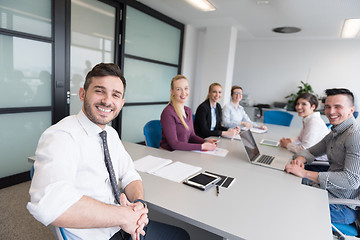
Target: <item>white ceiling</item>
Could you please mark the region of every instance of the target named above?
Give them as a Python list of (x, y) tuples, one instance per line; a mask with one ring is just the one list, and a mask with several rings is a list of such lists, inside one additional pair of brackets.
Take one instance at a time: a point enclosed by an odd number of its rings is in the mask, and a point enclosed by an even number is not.
[[(238, 39), (340, 39), (340, 34), (344, 20), (348, 18), (360, 18), (360, 0), (268, 0), (269, 4), (259, 4), (259, 0), (209, 0), (216, 6), (217, 10), (212, 12), (202, 12), (194, 8), (184, 0), (137, 0), (140, 2), (182, 23), (191, 25), (197, 28), (202, 28), (210, 26), (227, 26), (232, 25), (238, 29)], [(272, 28), (290, 26), (301, 28), (303, 31), (293, 34), (281, 34), (272, 32)], [(360, 39), (359, 33), (356, 39)]]

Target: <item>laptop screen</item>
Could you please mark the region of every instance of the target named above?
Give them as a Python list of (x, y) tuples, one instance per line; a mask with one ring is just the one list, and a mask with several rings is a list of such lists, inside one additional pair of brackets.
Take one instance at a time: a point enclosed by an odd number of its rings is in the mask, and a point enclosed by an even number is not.
[(260, 155), (259, 150), (254, 139), (252, 134), (250, 130), (246, 130), (248, 131), (241, 132), (240, 134), (242, 142), (244, 146), (249, 159), (251, 160), (249, 161), (255, 161), (258, 156)]

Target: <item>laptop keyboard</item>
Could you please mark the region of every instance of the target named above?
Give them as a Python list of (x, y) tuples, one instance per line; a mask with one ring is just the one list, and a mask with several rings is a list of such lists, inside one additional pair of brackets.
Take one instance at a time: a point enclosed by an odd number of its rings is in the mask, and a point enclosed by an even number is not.
[(257, 162), (264, 164), (270, 165), (272, 162), (274, 158), (273, 156), (263, 155), (261, 155), (259, 159), (258, 158)]

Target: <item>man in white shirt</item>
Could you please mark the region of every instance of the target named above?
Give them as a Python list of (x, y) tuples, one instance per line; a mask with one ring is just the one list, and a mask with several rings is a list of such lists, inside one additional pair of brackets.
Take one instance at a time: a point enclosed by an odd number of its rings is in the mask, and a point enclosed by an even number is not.
[[(69, 116), (47, 129), (41, 136), (36, 152), (35, 171), (30, 190), (31, 200), (27, 206), (31, 214), (39, 221), (46, 225), (52, 225), (63, 228), (68, 239), (129, 239), (130, 235), (132, 240), (147, 239), (189, 239), (188, 234), (182, 229), (152, 221), (149, 223), (141, 178), (135, 169), (131, 158), (124, 148), (115, 130), (107, 124), (117, 117), (125, 102), (124, 97), (126, 82), (117, 64), (106, 64), (102, 63), (97, 65), (87, 74), (84, 88), (79, 89), (79, 95), (84, 107), (77, 115)], [(124, 191), (120, 198), (120, 204), (116, 201), (107, 168), (104, 161), (104, 146), (99, 133), (105, 130), (107, 134), (107, 146), (117, 182), (119, 180)]]

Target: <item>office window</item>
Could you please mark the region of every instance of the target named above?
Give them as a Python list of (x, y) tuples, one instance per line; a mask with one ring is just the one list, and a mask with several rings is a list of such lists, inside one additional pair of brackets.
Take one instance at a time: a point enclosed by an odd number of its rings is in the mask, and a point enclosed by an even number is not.
[(51, 125), (51, 112), (33, 112), (31, 113), (3, 114), (0, 115), (0, 150), (1, 154), (0, 169), (0, 178), (3, 177), (12, 175), (23, 172), (30, 171), (31, 165), (27, 160), (28, 156), (33, 156), (40, 136), (43, 131)]
[(2, 0), (0, 4), (0, 28), (42, 36), (47, 37), (51, 37), (51, 23), (52, 25), (51, 16), (51, 0), (38, 0), (34, 1), (24, 0)]
[(127, 54), (155, 60), (163, 62), (170, 63), (177, 65), (179, 60), (181, 35), (181, 29), (172, 26), (151, 16), (131, 7), (127, 7), (126, 25), (125, 48), (125, 53)]
[[(146, 105), (132, 106), (125, 107), (122, 111), (122, 121), (126, 123), (126, 126), (122, 128), (122, 135), (126, 137), (126, 141), (133, 142), (139, 142), (144, 141), (143, 128), (146, 123), (151, 120), (156, 119), (160, 119), (160, 116), (163, 110), (166, 106), (166, 104), (159, 105), (153, 105), (150, 107)], [(141, 135), (139, 138), (138, 134), (134, 134), (134, 130), (141, 129)]]
[(126, 141), (137, 142), (144, 142), (143, 127), (146, 122), (155, 119), (160, 119), (160, 115), (169, 100), (171, 79), (181, 71), (181, 53), (183, 29), (183, 25), (170, 20), (166, 21), (162, 16), (153, 15), (149, 12), (143, 9), (139, 10), (127, 5), (126, 10), (124, 64), (124, 74), (127, 81), (127, 88), (125, 96), (126, 102), (122, 112), (121, 133), (121, 138)]
[(2, 53), (0, 57), (1, 62), (0, 67), (1, 76), (0, 80), (1, 88), (7, 90), (0, 93), (0, 108), (28, 107), (35, 106), (51, 106), (51, 44), (49, 43), (2, 35), (0, 35), (0, 48)]
[(126, 72), (127, 84), (127, 88), (125, 96), (126, 101), (131, 103), (140, 102), (158, 102), (169, 101), (170, 92), (169, 91), (170, 84), (169, 81), (177, 74), (178, 68), (176, 67), (170, 66), (134, 59), (129, 58), (125, 58), (124, 68)]
[(31, 166), (27, 161), (28, 157), (34, 155), (39, 138), (42, 132), (52, 124), (52, 71), (53, 67), (52, 58), (53, 50), (51, 9), (52, 5), (52, 0), (39, 0), (35, 1), (19, 0), (15, 1), (11, 0), (5, 0), (0, 2), (0, 84), (2, 92), (0, 96), (0, 140), (1, 144), (0, 149), (1, 154), (0, 163), (0, 179), (9, 176), (29, 171)]
[(91, 70), (94, 65), (103, 62), (114, 62), (114, 49), (116, 13), (116, 8), (96, 0), (71, 0), (71, 47), (70, 74), (71, 78), (70, 85), (71, 98), (70, 103), (70, 114), (76, 114), (81, 110), (82, 104), (78, 96), (79, 88), (83, 86), (87, 72)]

